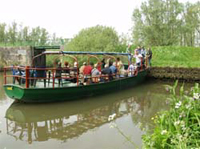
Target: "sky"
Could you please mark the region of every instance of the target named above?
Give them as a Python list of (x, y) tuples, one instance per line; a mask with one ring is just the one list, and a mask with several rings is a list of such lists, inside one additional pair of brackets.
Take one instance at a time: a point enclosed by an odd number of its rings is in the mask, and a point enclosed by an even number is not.
[[(130, 30), (133, 25), (132, 18), (132, 14), (134, 9), (140, 7), (141, 2), (146, 0), (0, 0), (0, 23), (10, 24), (14, 21), (19, 24), (21, 23), (25, 26), (29, 26), (30, 28), (39, 26), (46, 29), (51, 34), (56, 33), (57, 37), (69, 38), (73, 38), (82, 29), (98, 25), (102, 25), (112, 27), (117, 31), (119, 35), (123, 33), (125, 34), (130, 33)], [(188, 0), (193, 3), (199, 0)], [(179, 0), (180, 2), (184, 2), (189, 1), (187, 0)]]

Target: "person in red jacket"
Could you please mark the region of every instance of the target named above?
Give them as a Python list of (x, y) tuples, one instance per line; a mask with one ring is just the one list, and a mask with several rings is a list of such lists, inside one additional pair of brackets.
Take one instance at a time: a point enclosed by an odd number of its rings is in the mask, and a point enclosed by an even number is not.
[(83, 74), (85, 79), (84, 78), (84, 82), (88, 82), (85, 84), (89, 84), (91, 80), (90, 81), (91, 75), (91, 74), (93, 67), (94, 64), (91, 62), (90, 64), (85, 66), (83, 70)]

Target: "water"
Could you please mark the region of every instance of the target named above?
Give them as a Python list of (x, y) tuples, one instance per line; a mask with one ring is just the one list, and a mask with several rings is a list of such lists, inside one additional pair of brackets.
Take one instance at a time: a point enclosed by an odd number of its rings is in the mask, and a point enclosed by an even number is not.
[(166, 110), (169, 106), (165, 103), (169, 93), (164, 89), (163, 85), (169, 83), (152, 80), (133, 88), (112, 94), (68, 102), (44, 104), (25, 104), (13, 102), (13, 100), (8, 98), (4, 93), (2, 88), (3, 80), (2, 74), (0, 74), (0, 148), (5, 149), (15, 149), (17, 148), (24, 149), (28, 148), (33, 149), (53, 149), (57, 148), (84, 149), (106, 149), (115, 148), (122, 149), (120, 148), (132, 149), (137, 147), (142, 148), (142, 135), (145, 134), (147, 130), (153, 129), (153, 123), (151, 119), (158, 111)]

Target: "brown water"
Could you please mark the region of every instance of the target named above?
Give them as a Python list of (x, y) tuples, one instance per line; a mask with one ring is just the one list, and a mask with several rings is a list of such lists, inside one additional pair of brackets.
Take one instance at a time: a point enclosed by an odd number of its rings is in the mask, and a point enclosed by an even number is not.
[(82, 149), (132, 149), (137, 147), (141, 148), (142, 144), (141, 136), (147, 132), (145, 131), (152, 129), (154, 126), (151, 119), (155, 114), (157, 112), (169, 108), (165, 101), (168, 95), (168, 93), (163, 86), (167, 82), (150, 81), (136, 87), (113, 94), (112, 94), (68, 102), (45, 104), (31, 104), (13, 103), (13, 100), (8, 98), (4, 93), (2, 88), (3, 80), (2, 74), (0, 74), (0, 148), (5, 149), (53, 149), (57, 148)]

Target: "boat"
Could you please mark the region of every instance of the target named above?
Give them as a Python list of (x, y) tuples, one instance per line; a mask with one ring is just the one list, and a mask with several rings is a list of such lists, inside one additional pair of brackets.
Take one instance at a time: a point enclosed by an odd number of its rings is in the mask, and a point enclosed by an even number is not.
[[(77, 73), (79, 69), (79, 62), (76, 56), (88, 56), (88, 63), (93, 57), (99, 60), (98, 56), (105, 57), (116, 60), (116, 57), (119, 56), (128, 57), (129, 53), (104, 52), (89, 52), (83, 51), (85, 52), (71, 51), (45, 51), (33, 57), (31, 66), (14, 66), (4, 67), (4, 89), (7, 96), (17, 101), (30, 103), (54, 102), (72, 100), (86, 98), (86, 97), (100, 95), (109, 93), (132, 87), (143, 82), (145, 80), (147, 73), (147, 67), (142, 67), (139, 71), (135, 70), (135, 75), (130, 76), (118, 77), (109, 81), (101, 81), (97, 83), (91, 83), (83, 86), (80, 82), (81, 79), (84, 79), (78, 73), (72, 77), (66, 76), (60, 76), (60, 80), (66, 80), (63, 86), (58, 86), (58, 80), (55, 75), (58, 68), (53, 67), (49, 68), (45, 66), (38, 66), (37, 58), (38, 59), (43, 56), (51, 55), (66, 56), (73, 59), (73, 60), (77, 65)], [(20, 74), (13, 74), (11, 75), (6, 72), (11, 69), (13, 73), (15, 70), (20, 70)], [(11, 79), (20, 81), (19, 84), (12, 83)], [(37, 80), (37, 85), (32, 87), (31, 83)], [(100, 78), (109, 78), (105, 75), (101, 75)], [(39, 75), (35, 77), (33, 72), (35, 72)], [(70, 81), (69, 79), (76, 81), (74, 82)], [(46, 86), (47, 81), (48, 79), (48, 86)], [(127, 68), (129, 64), (125, 66)], [(49, 71), (51, 73), (48, 75)]]

